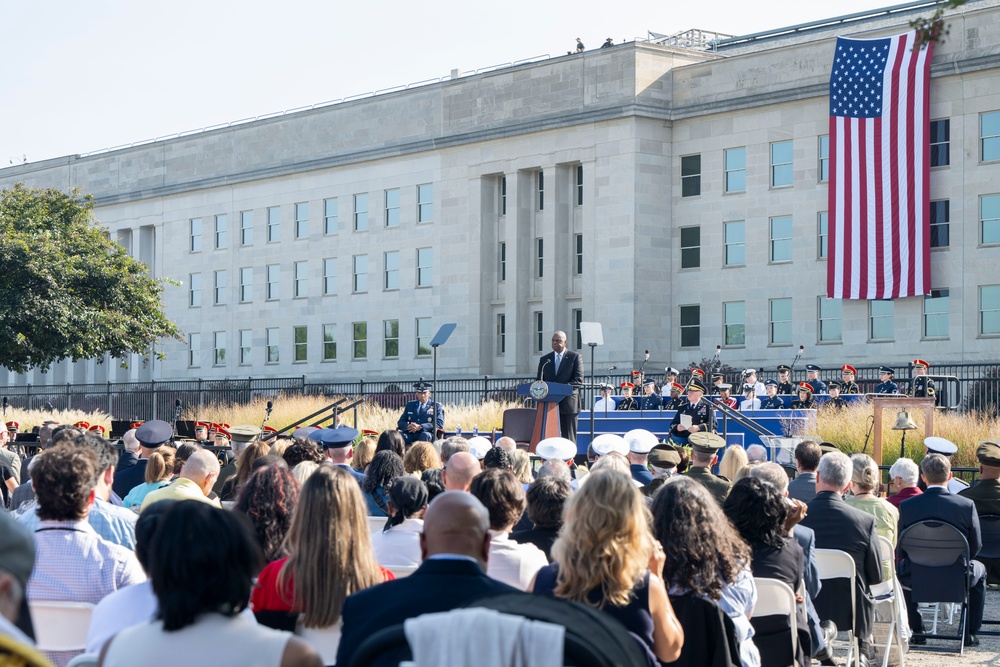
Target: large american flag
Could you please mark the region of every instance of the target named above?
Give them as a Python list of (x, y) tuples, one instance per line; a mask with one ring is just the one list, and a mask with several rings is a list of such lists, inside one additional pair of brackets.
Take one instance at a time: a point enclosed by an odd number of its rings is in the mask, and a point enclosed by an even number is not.
[(889, 299), (930, 293), (929, 211), (929, 100), (928, 89), (931, 54), (928, 47), (913, 51), (914, 32), (889, 38), (865, 40), (838, 38), (830, 82), (830, 114), (829, 240), (827, 297), (845, 299)]

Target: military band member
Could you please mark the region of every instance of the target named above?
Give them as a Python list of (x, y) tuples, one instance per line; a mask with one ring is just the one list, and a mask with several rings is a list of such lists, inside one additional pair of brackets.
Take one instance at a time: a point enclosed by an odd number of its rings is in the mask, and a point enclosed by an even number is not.
[(894, 368), (883, 366), (879, 368), (880, 382), (874, 389), (874, 394), (897, 394), (899, 393), (897, 384), (893, 381), (894, 375)]
[[(955, 443), (945, 438), (936, 436), (925, 437), (924, 444), (925, 449), (924, 456), (934, 453), (940, 454), (946, 457), (950, 462), (957, 451), (958, 447)], [(952, 477), (947, 484), (948, 491), (953, 494), (958, 494), (964, 490), (970, 488), (969, 483), (956, 477)], [(926, 485), (922, 476), (917, 485), (922, 491), (926, 491)]]
[[(823, 381), (819, 379), (819, 374), (822, 370), (822, 368), (813, 364), (809, 364), (806, 366), (807, 374), (807, 382), (812, 388), (812, 393), (817, 393), (819, 394), (826, 393), (826, 385)], [(801, 388), (801, 382), (799, 386)]]
[(639, 410), (639, 403), (633, 396), (634, 385), (629, 382), (622, 382), (620, 386), (623, 398), (617, 404), (617, 410)]
[(684, 390), (683, 386), (676, 382), (672, 382), (669, 388), (669, 398), (665, 399), (663, 406), (663, 410), (677, 410), (687, 402), (681, 395)]
[(830, 398), (823, 405), (824, 408), (828, 407), (832, 409), (837, 410), (847, 407), (847, 402), (842, 398), (840, 396), (842, 384), (837, 381), (832, 381), (827, 384), (827, 388)]
[(724, 383), (724, 378), (723, 374), (713, 373), (711, 376), (712, 385), (714, 392), (718, 393), (722, 384)]
[(426, 382), (418, 382), (413, 385), (415, 392), (416, 400), (408, 401), (397, 423), (397, 427), (407, 444), (413, 444), (418, 441), (433, 442), (437, 429), (444, 429), (444, 410), (440, 403), (434, 402), (433, 407), (429, 400), (430, 396), (431, 384)]
[[(687, 403), (679, 408), (670, 425), (671, 438), (677, 443), (686, 445), (689, 436), (693, 433), (714, 431), (714, 411), (710, 403), (701, 401), (707, 388), (698, 380), (692, 380), (688, 386), (687, 397)], [(690, 418), (691, 425), (687, 426), (682, 422)]]
[(667, 367), (665, 370), (665, 376), (663, 384), (661, 386), (661, 396), (665, 399), (668, 397), (671, 385), (676, 382), (679, 374), (678, 370), (672, 367)]
[(644, 394), (640, 400), (640, 409), (645, 410), (659, 410), (661, 406), (661, 399), (656, 389), (655, 382), (651, 379), (646, 379), (643, 384), (643, 390)]
[(929, 367), (929, 362), (919, 359), (913, 361), (914, 380), (911, 384), (911, 392), (913, 397), (936, 397), (936, 391), (934, 381), (927, 375)]
[(776, 368), (779, 374), (779, 378), (777, 384), (777, 394), (788, 395), (793, 394), (795, 389), (790, 380), (791, 367), (787, 365), (780, 365)]
[(761, 400), (756, 395), (754, 385), (747, 383), (749, 384), (744, 384), (743, 393), (744, 398), (738, 407), (741, 412), (750, 412), (761, 408)]
[(798, 399), (791, 401), (790, 406), (791, 409), (813, 409), (813, 394), (814, 388), (809, 382), (803, 382), (798, 385), (797, 391)]
[(859, 394), (860, 390), (856, 380), (857, 373), (855, 368), (850, 365), (846, 364), (841, 367), (843, 381), (840, 388), (840, 393), (847, 395), (848, 394)]
[(743, 371), (744, 383), (753, 386), (755, 395), (761, 397), (766, 395), (765, 387), (763, 383), (758, 380), (756, 370), (752, 368), (748, 368)]
[(732, 409), (736, 409), (738, 404), (736, 400), (730, 396), (731, 390), (731, 385), (727, 383), (722, 383), (717, 386), (719, 393), (718, 403), (722, 404)]
[(761, 409), (785, 409), (784, 401), (778, 397), (778, 393), (779, 383), (774, 380), (769, 380), (765, 382), (766, 398), (761, 401)]
[(613, 389), (612, 385), (602, 382), (599, 387), (600, 397), (596, 402), (594, 406), (594, 412), (598, 414), (616, 410), (615, 401), (611, 397)]

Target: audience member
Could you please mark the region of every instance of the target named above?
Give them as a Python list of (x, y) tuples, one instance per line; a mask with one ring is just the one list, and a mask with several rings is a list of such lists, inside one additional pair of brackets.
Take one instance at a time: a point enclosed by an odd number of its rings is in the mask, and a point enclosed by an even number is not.
[(285, 540), (299, 496), (300, 484), (286, 467), (275, 465), (265, 465), (253, 473), (243, 486), (234, 509), (242, 513), (249, 519), (266, 562), (271, 562), (285, 555)]
[(817, 443), (807, 440), (797, 444), (794, 450), (794, 455), (797, 472), (796, 477), (789, 483), (788, 490), (789, 497), (807, 503), (811, 502), (816, 494), (816, 471), (823, 453)]
[[(967, 498), (973, 501), (979, 516), (1000, 514), (1000, 443), (992, 441), (980, 441), (976, 453), (980, 466), (980, 478), (978, 483), (971, 488), (960, 491), (959, 495)], [(992, 558), (978, 558), (986, 567), (989, 582), (1000, 581), (1000, 559)]]
[(148, 493), (168, 485), (173, 474), (174, 466), (174, 459), (176, 450), (172, 447), (164, 445), (150, 455), (145, 472), (145, 482), (134, 487), (123, 499), (123, 506), (127, 508), (141, 507), (143, 501)]
[(507, 436), (503, 436), (496, 441), (496, 446), (501, 448), (509, 454), (517, 451), (517, 447), (516, 442), (513, 438)]
[(451, 436), (443, 441), (440, 452), (443, 464), (446, 466), (451, 456), (459, 452), (469, 452), (469, 448), (468, 441), (461, 436)]
[(725, 449), (721, 460), (719, 463), (719, 475), (728, 480), (736, 480), (738, 472), (749, 465), (749, 460), (747, 452), (741, 445), (731, 445)]
[(292, 475), (298, 480), (300, 486), (304, 484), (307, 479), (319, 468), (319, 463), (307, 460), (299, 463), (293, 468), (291, 470)]
[(749, 462), (757, 462), (762, 463), (767, 461), (767, 450), (763, 445), (757, 444), (752, 444), (746, 448), (747, 457)]
[(213, 453), (207, 450), (201, 450), (192, 454), (183, 466), (179, 477), (170, 485), (148, 493), (141, 506), (142, 511), (152, 504), (164, 500), (195, 500), (221, 508), (220, 500), (208, 498), (219, 473), (220, 467), (219, 461)]
[[(204, 449), (202, 445), (196, 442), (188, 441), (183, 441), (177, 446), (174, 458), (173, 474), (172, 479), (179, 477), (184, 465), (193, 454)], [(235, 457), (225, 465), (227, 467), (232, 466), (232, 473), (229, 478), (235, 476), (237, 460)], [(221, 486), (216, 479), (216, 485), (221, 491)], [(218, 493), (213, 487), (213, 492), (217, 497)], [(222, 474), (222, 470), (220, 468), (220, 478)], [(222, 459), (219, 460), (221, 465)], [(240, 452), (244, 451), (241, 448)]]
[(550, 477), (566, 481), (568, 483), (573, 483), (572, 474), (567, 463), (557, 459), (552, 459), (544, 462), (540, 467), (537, 474), (537, 479)]
[(724, 441), (720, 436), (706, 432), (698, 432), (689, 437), (689, 443), (691, 447), (691, 465), (684, 474), (707, 488), (711, 494), (721, 506), (729, 492), (732, 482), (726, 478), (717, 476), (712, 473), (712, 468), (718, 460), (717, 452), (720, 446), (724, 445)]
[(396, 478), (405, 474), (402, 460), (394, 451), (388, 450), (376, 451), (371, 463), (368, 467), (362, 487), (368, 509), (369, 516), (376, 516), (389, 517), (389, 511), (387, 502), (389, 489)]
[(221, 491), (217, 494), (222, 501), (235, 501), (243, 487), (252, 474), (254, 461), (269, 454), (270, 446), (259, 440), (249, 443), (239, 456), (236, 463), (236, 474), (224, 483)]
[(885, 499), (898, 509), (901, 503), (908, 499), (921, 494), (922, 490), (918, 487), (919, 475), (919, 468), (913, 460), (908, 458), (898, 458), (889, 469), (890, 488), (894, 493)]
[(487, 451), (482, 460), (482, 466), (484, 470), (489, 469), (497, 469), (513, 471), (513, 465), (509, 454), (501, 448), (494, 446)]
[(395, 452), (400, 459), (404, 458), (406, 451), (406, 441), (400, 431), (395, 429), (391, 429), (382, 432), (378, 438), (375, 453), (387, 450)]
[(353, 444), (359, 434), (357, 430), (346, 426), (340, 426), (335, 428), (327, 428), (319, 429), (310, 434), (309, 439), (317, 443), (320, 448), (324, 450), (326, 458), (335, 466), (339, 466), (350, 472), (358, 483), (362, 484), (365, 479), (365, 474), (355, 469), (351, 464), (353, 456)]
[(356, 471), (363, 474), (374, 456), (376, 444), (376, 440), (371, 437), (363, 437), (354, 448), (353, 456), (350, 461), (351, 467)]
[(404, 469), (407, 474), (419, 474), (428, 469), (435, 468), (441, 468), (443, 464), (439, 455), (431, 442), (423, 441), (418, 441), (412, 445), (403, 458)]
[(532, 472), (530, 456), (527, 451), (519, 449), (514, 449), (509, 455), (511, 459), (512, 467), (512, 471), (517, 479), (526, 487), (532, 483), (535, 479)]
[(152, 541), (151, 579), (159, 604), (159, 619), (123, 630), (105, 645), (98, 663), (105, 667), (114, 667), (141, 664), (145, 667), (165, 667), (181, 664), (226, 664), (280, 667), (304, 666), (317, 667), (323, 664), (315, 650), (302, 640), (290, 634), (258, 625), (240, 613), (248, 604), (255, 574), (260, 570), (261, 556), (249, 529), (236, 514), (199, 503), (178, 502), (163, 515)]
[(659, 444), (650, 451), (648, 458), (651, 472), (654, 478), (652, 482), (640, 488), (640, 492), (647, 497), (651, 497), (672, 477), (677, 474), (677, 466), (682, 460), (680, 451), (671, 444)]
[[(233, 427), (230, 432), (232, 437), (227, 441), (232, 458), (221, 469), (218, 479), (212, 491), (224, 500), (233, 500), (236, 494), (231, 481), (238, 476), (240, 459), (251, 444), (255, 442), (261, 430), (251, 425)], [(179, 457), (178, 470), (194, 451), (181, 451), (179, 448), (178, 453)], [(269, 451), (270, 445), (267, 443), (263, 443)]]
[(135, 436), (139, 443), (139, 457), (135, 465), (124, 469), (116, 476), (113, 486), (113, 491), (120, 497), (125, 497), (131, 489), (145, 481), (145, 469), (150, 454), (161, 446), (168, 443), (173, 435), (173, 427), (167, 422), (160, 420), (151, 420), (144, 423), (135, 430)]
[(421, 481), (423, 481), (428, 491), (428, 505), (438, 495), (444, 492), (445, 488), (443, 478), (443, 470), (439, 468), (434, 468), (423, 471), (421, 475)]
[(4, 513), (0, 511), (0, 661), (13, 667), (49, 667), (50, 663), (35, 647), (34, 641), (18, 625), (23, 615), (28, 615), (24, 594), (30, 578), (35, 558), (35, 547), (31, 533), (25, 528), (17, 524)]
[(630, 475), (607, 470), (590, 473), (587, 481), (567, 502), (564, 527), (552, 549), (553, 563), (542, 568), (533, 581), (531, 590), (535, 593), (595, 606), (620, 622), (640, 641), (652, 663), (674, 661), (679, 657), (684, 638), (680, 624), (673, 612), (662, 577), (664, 561), (663, 548), (650, 533), (648, 510)]
[(571, 493), (571, 488), (567, 481), (550, 477), (537, 480), (530, 485), (526, 494), (527, 516), (533, 528), (511, 533), (510, 539), (522, 544), (527, 543), (535, 545), (544, 553), (549, 562), (551, 562), (551, 549), (563, 524), (563, 513), (565, 505)]
[(424, 517), (424, 529), (421, 535), (422, 564), (411, 576), (382, 584), (349, 596), (343, 606), (343, 628), (335, 664), (350, 665), (355, 652), (362, 642), (378, 630), (427, 613), (442, 612), (465, 606), (478, 599), (489, 595), (517, 592), (514, 588), (488, 577), (485, 573), (490, 546), (489, 512), (472, 494), (462, 492), (448, 491), (441, 494), (430, 504)]
[(116, 468), (116, 473), (133, 466), (137, 463), (139, 457), (140, 445), (135, 436), (135, 429), (129, 429), (122, 437), (123, 448), (120, 454)]
[(450, 456), (445, 464), (442, 475), (446, 491), (468, 491), (474, 478), (481, 473), (480, 461), (467, 451), (457, 451)]
[(282, 456), (289, 467), (293, 471), (298, 464), (304, 461), (309, 461), (318, 464), (322, 463), (325, 458), (325, 454), (320, 450), (315, 441), (305, 439), (295, 441), (286, 448)]
[[(896, 546), (899, 517), (898, 509), (885, 499), (878, 497), (876, 492), (880, 484), (881, 475), (877, 464), (871, 457), (861, 453), (856, 453), (851, 456), (853, 470), (850, 489), (853, 496), (845, 497), (847, 504), (871, 515), (876, 518), (876, 528), (879, 535), (887, 538), (894, 547)], [(891, 563), (883, 562), (883, 580), (887, 580), (891, 575)]]
[[(378, 562), (381, 566), (390, 567), (419, 565), (421, 561), (420, 541), (419, 537), (423, 527), (423, 516), (428, 504), (428, 491), (423, 482), (410, 475), (405, 475), (396, 479), (390, 488), (388, 505), (391, 515), (382, 531), (372, 535), (372, 545)], [(413, 447), (423, 444), (431, 446), (430, 442), (418, 441)]]
[(273, 432), (266, 432), (261, 436), (261, 440), (270, 445), (269, 455), (284, 459), (284, 455), (288, 448), (295, 441), (286, 437), (277, 438)]

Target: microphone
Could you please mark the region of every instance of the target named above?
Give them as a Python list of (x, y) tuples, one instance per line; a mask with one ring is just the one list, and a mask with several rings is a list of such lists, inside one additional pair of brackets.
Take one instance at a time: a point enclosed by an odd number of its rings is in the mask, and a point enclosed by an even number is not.
[(176, 400), (175, 398), (175, 407), (180, 407), (182, 404), (181, 399), (177, 398)]
[(720, 356), (721, 352), (721, 345), (717, 345), (716, 351), (714, 356), (717, 358)]
[(804, 351), (804, 345), (800, 345), (799, 350), (799, 354), (801, 355)]
[(550, 364), (552, 360), (551, 359), (547, 359), (543, 364), (539, 370), (537, 374), (536, 380), (541, 380), (544, 372), (545, 367)]
[(47, 400), (46, 403), (47, 410), (51, 412), (55, 410), (54, 409), (51, 400)]
[(608, 371), (610, 371), (617, 370), (617, 366), (616, 366), (613, 365), (608, 367)]
[(647, 348), (645, 351), (645, 361), (649, 362), (648, 361), (650, 357), (650, 352)]
[(273, 407), (273, 402), (271, 401), (267, 401), (266, 406), (267, 411), (270, 413)]

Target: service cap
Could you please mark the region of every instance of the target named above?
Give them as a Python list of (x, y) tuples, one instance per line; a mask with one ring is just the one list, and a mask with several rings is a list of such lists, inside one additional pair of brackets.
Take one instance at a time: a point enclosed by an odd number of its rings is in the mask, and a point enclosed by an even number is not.
[(683, 392), (684, 388), (684, 386), (676, 382), (672, 382), (670, 385), (670, 391), (674, 391)]
[(856, 368), (848, 364), (846, 364), (841, 367), (841, 371), (844, 373), (849, 373), (855, 375), (857, 374)]
[(724, 375), (720, 373), (714, 373), (710, 375), (713, 382), (717, 380), (722, 380), (724, 379)]
[(721, 383), (715, 386), (720, 390), (730, 391), (732, 387), (732, 385), (728, 383)]
[(756, 375), (756, 369), (752, 368), (748, 368), (743, 371), (743, 374), (747, 376), (752, 375)]
[(957, 445), (946, 438), (935, 436), (924, 438), (924, 446), (931, 452), (937, 453), (948, 456), (955, 454), (958, 449)]
[(170, 424), (162, 420), (151, 420), (143, 423), (136, 429), (135, 436), (141, 445), (150, 449), (156, 448), (168, 442), (173, 434), (173, 430)]
[(691, 372), (692, 376), (698, 376), (704, 378), (706, 372), (698, 368), (692, 368), (690, 372)]
[[(911, 363), (916, 367), (922, 367), (926, 369), (929, 368), (929, 364), (927, 361), (920, 359), (916, 359)], [(988, 442), (987, 440), (983, 442)]]
[(765, 387), (772, 386), (776, 387), (778, 386), (778, 382), (772, 379), (769, 379), (764, 382)]
[(627, 444), (631, 452), (639, 454), (646, 454), (654, 447), (658, 444), (659, 440), (654, 434), (645, 429), (634, 429), (625, 433), (623, 437)]
[(892, 368), (887, 366), (881, 366), (879, 369), (879, 373), (881, 374), (885, 374), (894, 375), (896, 371)]
[(701, 453), (710, 454), (715, 454), (725, 446), (725, 439), (718, 435), (710, 432), (699, 432), (689, 435), (688, 442), (693, 450)]
[(696, 380), (692, 380), (688, 386), (688, 392), (693, 391), (697, 391), (702, 393), (706, 393), (706, 387), (701, 382)]
[(342, 426), (337, 428), (322, 428), (318, 429), (309, 435), (308, 439), (317, 442), (325, 449), (335, 449), (350, 446), (360, 433), (356, 429), (346, 426)]
[(14, 421), (8, 421), (10, 422), (6, 422), (6, 427), (8, 431), (16, 431), (18, 430), (20, 426), (18, 422)]
[(599, 385), (600, 390), (612, 390), (614, 389), (613, 385), (610, 384), (605, 382), (601, 382)]
[(315, 427), (311, 426), (306, 426), (295, 429), (292, 433), (293, 439), (299, 440), (303, 440), (308, 439), (310, 435), (318, 430), (320, 430)]
[(665, 370), (665, 374), (668, 375), (672, 375), (676, 376), (679, 375), (679, 371), (675, 368), (671, 367), (666, 367)]
[(824, 441), (824, 442), (819, 443), (820, 451), (824, 454), (840, 451), (838, 447), (832, 443)]
[(814, 390), (813, 386), (807, 382), (800, 382), (797, 388), (798, 391), (805, 391), (811, 394)]
[(261, 429), (251, 425), (238, 425), (229, 429), (229, 434), (232, 441), (241, 442), (251, 442), (261, 434)]
[(679, 452), (672, 446), (668, 444), (658, 444), (650, 450), (648, 457), (648, 463), (659, 468), (674, 468), (681, 463), (682, 458)]
[(807, 364), (806, 366), (806, 370), (809, 371), (814, 372), (818, 372), (822, 371), (822, 368), (817, 365), (813, 364)]
[(490, 440), (483, 436), (474, 436), (467, 440), (469, 447), (469, 452), (478, 459), (482, 460), (493, 445)]
[(419, 381), (413, 384), (413, 388), (417, 393), (428, 392), (432, 389), (432, 383), (424, 381)]
[(634, 389), (635, 387), (636, 386), (632, 383), (628, 382), (621, 382), (620, 387), (624, 389), (625, 388)]
[(826, 383), (828, 389), (834, 388), (838, 390), (842, 389), (842, 383), (834, 380), (835, 381), (830, 381)]
[(976, 456), (982, 465), (996, 467), (1000, 467), (1000, 443), (987, 440), (979, 441), (979, 445), (976, 451)]
[(782, 364), (782, 365), (777, 366), (777, 370), (779, 373), (790, 372), (792, 370), (790, 366)]
[(568, 461), (574, 458), (577, 452), (577, 446), (571, 441), (565, 438), (559, 437), (552, 437), (541, 440), (536, 447), (536, 455), (545, 460), (557, 460)]
[(608, 433), (603, 433), (595, 437), (591, 445), (594, 452), (600, 456), (604, 456), (614, 452), (616, 452), (624, 456), (628, 454), (629, 448), (627, 441), (623, 437), (616, 434)]

